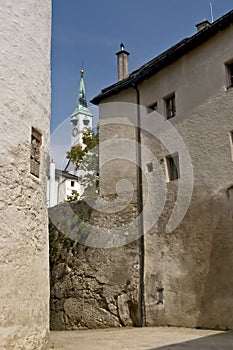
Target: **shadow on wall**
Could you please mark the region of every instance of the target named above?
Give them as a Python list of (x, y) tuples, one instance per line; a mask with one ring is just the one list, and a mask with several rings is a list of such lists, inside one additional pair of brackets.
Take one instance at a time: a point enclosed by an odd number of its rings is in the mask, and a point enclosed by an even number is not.
[[(206, 325), (210, 328), (228, 330), (233, 328), (233, 254), (233, 187), (229, 187), (226, 191), (219, 192), (212, 202), (213, 206), (212, 205), (213, 235), (209, 264), (209, 269), (203, 292), (201, 299), (200, 312), (197, 324), (200, 328)], [(231, 344), (233, 350), (233, 340)]]
[(233, 333), (232, 331), (230, 332), (222, 333), (215, 335), (205, 337), (198, 339), (193, 340), (175, 344), (171, 345), (161, 346), (163, 347), (148, 348), (148, 350), (198, 350), (196, 349), (203, 350), (232, 350), (233, 348)]

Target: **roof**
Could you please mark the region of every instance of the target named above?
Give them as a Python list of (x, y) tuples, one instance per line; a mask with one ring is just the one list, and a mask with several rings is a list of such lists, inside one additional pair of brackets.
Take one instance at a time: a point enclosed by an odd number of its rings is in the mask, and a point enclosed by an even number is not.
[(63, 177), (67, 179), (72, 179), (78, 181), (78, 176), (75, 175), (68, 172), (68, 171), (57, 169), (55, 169), (55, 173), (56, 177), (62, 176)]
[(205, 42), (212, 37), (218, 32), (223, 30), (233, 23), (233, 10), (232, 10), (205, 28), (188, 38), (186, 38), (181, 41), (150, 61), (131, 73), (128, 77), (102, 90), (100, 94), (93, 98), (91, 101), (94, 104), (98, 104), (102, 100), (115, 94), (116, 94), (124, 89), (131, 87), (133, 84), (137, 84), (148, 78), (152, 76), (182, 56)]

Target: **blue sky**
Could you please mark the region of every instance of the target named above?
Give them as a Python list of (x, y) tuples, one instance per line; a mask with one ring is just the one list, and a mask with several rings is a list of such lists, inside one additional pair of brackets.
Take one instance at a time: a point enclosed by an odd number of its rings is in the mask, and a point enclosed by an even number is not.
[[(53, 0), (52, 53), (52, 97), (51, 128), (52, 132), (71, 114), (75, 106), (79, 84), (81, 64), (84, 60), (86, 92), (89, 100), (99, 93), (101, 89), (117, 81), (116, 53), (122, 41), (125, 45), (126, 50), (130, 52), (129, 61), (129, 70), (132, 71), (182, 39), (192, 35), (196, 32), (195, 24), (205, 19), (211, 20), (210, 4), (209, 0), (122, 0), (113, 1), (109, 0)], [(233, 8), (233, 0), (212, 0), (213, 14), (215, 20)]]

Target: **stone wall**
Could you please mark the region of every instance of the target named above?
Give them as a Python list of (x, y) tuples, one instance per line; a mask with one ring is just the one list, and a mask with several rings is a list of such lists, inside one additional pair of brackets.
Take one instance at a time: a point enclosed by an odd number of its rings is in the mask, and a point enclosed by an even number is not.
[[(1, 287), (0, 292), (0, 348), (5, 350), (22, 349), (48, 349), (49, 315), (49, 282), (47, 213), (46, 204), (46, 174), (49, 138), (50, 112), (50, 70), (51, 4), (49, 0), (29, 0), (21, 1), (1, 0), (0, 24), (1, 70), (1, 114), (0, 127), (1, 133), (0, 146), (1, 150), (0, 163), (0, 191), (1, 195), (0, 214), (1, 225), (0, 230), (0, 245), (1, 249), (0, 262)], [(33, 130), (38, 134), (40, 139), (33, 144)], [(33, 156), (37, 166), (32, 172), (31, 165)]]
[[(50, 228), (50, 265), (51, 287), (50, 322), (51, 330), (67, 330), (87, 328), (96, 328), (140, 325), (139, 286), (139, 239), (120, 247), (104, 248), (88, 246), (88, 234), (83, 227), (80, 233), (79, 219), (80, 215), (88, 227), (88, 223), (101, 228), (118, 226), (122, 227), (122, 232), (124, 236), (124, 226), (135, 211), (135, 203), (131, 203), (123, 212), (116, 214), (98, 213), (83, 202), (76, 204), (72, 203), (62, 204), (49, 209), (50, 218), (55, 225), (51, 223)], [(77, 219), (76, 224), (68, 215), (71, 208)]]

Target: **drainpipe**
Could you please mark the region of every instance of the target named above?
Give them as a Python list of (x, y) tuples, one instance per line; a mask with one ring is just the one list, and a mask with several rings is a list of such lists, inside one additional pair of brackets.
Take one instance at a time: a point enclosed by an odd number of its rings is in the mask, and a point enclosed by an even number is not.
[(137, 204), (138, 214), (140, 214), (139, 225), (139, 231), (140, 235), (139, 242), (139, 250), (140, 272), (140, 277), (139, 275), (140, 282), (139, 299), (140, 305), (141, 327), (145, 327), (146, 320), (145, 319), (145, 290), (144, 281), (145, 261), (144, 257), (145, 257), (144, 233), (143, 210), (143, 195), (142, 172), (142, 166), (141, 143), (141, 125), (140, 102), (140, 93), (137, 85), (134, 82), (132, 85), (136, 92), (137, 104), (137, 115), (136, 138), (136, 158), (138, 166), (137, 167), (137, 182), (138, 202)]

